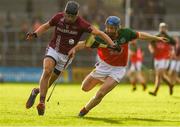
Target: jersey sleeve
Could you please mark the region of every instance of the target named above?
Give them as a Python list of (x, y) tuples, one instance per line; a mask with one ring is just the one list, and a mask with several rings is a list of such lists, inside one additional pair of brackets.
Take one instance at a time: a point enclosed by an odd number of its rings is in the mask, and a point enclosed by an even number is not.
[(176, 44), (175, 40), (171, 37), (168, 37), (169, 41), (169, 44), (174, 45)]
[(95, 42), (103, 44), (106, 44), (106, 42), (98, 36), (95, 37)]
[(61, 16), (61, 14), (57, 14), (53, 16), (49, 21), (50, 26), (56, 26), (58, 23), (59, 19)]
[(130, 40), (129, 41), (136, 39), (139, 37), (139, 33), (131, 29), (128, 29), (129, 37)]
[(82, 18), (81, 19), (80, 21), (83, 32), (86, 32), (91, 33), (92, 31), (91, 24)]

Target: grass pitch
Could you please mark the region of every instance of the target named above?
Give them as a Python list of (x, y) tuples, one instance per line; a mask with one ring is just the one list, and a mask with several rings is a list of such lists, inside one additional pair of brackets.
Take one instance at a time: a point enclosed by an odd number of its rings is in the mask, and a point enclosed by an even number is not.
[(69, 85), (71, 84), (58, 85), (55, 90), (50, 101), (51, 102), (46, 103), (46, 109), (45, 116), (38, 116), (35, 108), (39, 99), (39, 95), (34, 106), (30, 109), (25, 109), (25, 103), (30, 93), (31, 89), (38, 84), (14, 84), (6, 83), (0, 85), (0, 126), (52, 126), (117, 126), (128, 126), (132, 125), (151, 126), (176, 126), (180, 125), (180, 84), (175, 87), (173, 96), (169, 96), (168, 92), (168, 88), (165, 84), (161, 87), (157, 97), (155, 97), (148, 95), (148, 90), (152, 90), (154, 86), (149, 86), (147, 92), (143, 92), (140, 85), (138, 86), (138, 90), (134, 92), (131, 92), (131, 87), (128, 85), (121, 84), (108, 94), (98, 106), (88, 113), (88, 115), (83, 118), (76, 117), (79, 111), (97, 91), (98, 87), (87, 93), (80, 90), (80, 85)]

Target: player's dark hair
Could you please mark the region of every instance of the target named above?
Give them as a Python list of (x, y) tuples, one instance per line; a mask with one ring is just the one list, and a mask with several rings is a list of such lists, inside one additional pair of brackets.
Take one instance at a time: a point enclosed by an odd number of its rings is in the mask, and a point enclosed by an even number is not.
[(78, 11), (80, 7), (79, 3), (78, 3), (75, 1), (68, 1), (65, 8), (65, 12), (68, 14), (75, 15), (77, 15)]

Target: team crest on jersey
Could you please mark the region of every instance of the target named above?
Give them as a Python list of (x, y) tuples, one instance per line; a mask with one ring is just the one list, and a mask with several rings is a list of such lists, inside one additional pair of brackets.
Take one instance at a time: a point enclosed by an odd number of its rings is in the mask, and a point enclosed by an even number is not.
[(69, 44), (72, 45), (74, 44), (74, 39), (69, 39)]
[(126, 43), (126, 39), (125, 38), (121, 38), (120, 41), (121, 45), (122, 44)]

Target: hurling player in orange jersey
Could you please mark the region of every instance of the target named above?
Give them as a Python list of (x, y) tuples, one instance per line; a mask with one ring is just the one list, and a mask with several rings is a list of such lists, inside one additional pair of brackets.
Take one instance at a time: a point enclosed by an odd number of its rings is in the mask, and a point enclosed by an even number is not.
[[(106, 94), (107, 94), (116, 87), (118, 83), (119, 83), (126, 73), (126, 68), (128, 60), (128, 43), (134, 39), (138, 39), (153, 40), (166, 41), (166, 38), (153, 36), (149, 34), (141, 32), (136, 32), (128, 28), (121, 28), (120, 25), (121, 25), (120, 20), (121, 19), (116, 16), (109, 16), (106, 20), (105, 25), (106, 25), (105, 29), (105, 33), (109, 35), (116, 45), (120, 48), (121, 48), (121, 51), (117, 52), (107, 48), (98, 48), (98, 57), (100, 58), (100, 62), (96, 63), (96, 68), (88, 75), (87, 76), (82, 83), (82, 90), (86, 92), (90, 91), (91, 90), (98, 84), (102, 84), (100, 88), (97, 92), (94, 97), (92, 97), (88, 103), (80, 110), (79, 116), (82, 117), (85, 115), (92, 109), (97, 105), (99, 104)], [(80, 43), (72, 49), (69, 53), (69, 55), (74, 54), (78, 50), (85, 48), (85, 43)], [(100, 38), (95, 36), (95, 40), (94, 42), (97, 46), (98, 44), (99, 43), (106, 43)]]
[(171, 81), (170, 83), (170, 79), (167, 76), (167, 70), (169, 66), (171, 54), (172, 47), (175, 43), (174, 39), (168, 35), (167, 31), (168, 31), (166, 23), (160, 23), (159, 28), (159, 34), (156, 36), (161, 37), (165, 37), (169, 39), (168, 43), (165, 43), (161, 41), (158, 41), (150, 43), (149, 48), (150, 52), (153, 54), (154, 58), (155, 77), (155, 87), (154, 91), (148, 93), (151, 95), (156, 96), (160, 86), (161, 78), (169, 87), (169, 94), (172, 95), (173, 93), (173, 85)]
[(135, 91), (136, 90), (136, 86), (137, 82), (141, 83), (144, 91), (145, 91), (147, 87), (146, 86), (146, 81), (142, 71), (142, 64), (144, 55), (142, 50), (139, 46), (138, 48), (137, 41), (138, 40), (134, 40), (130, 42), (130, 48), (129, 52), (130, 60), (131, 64), (129, 69), (127, 75), (131, 83), (133, 88), (132, 87), (132, 91)]

